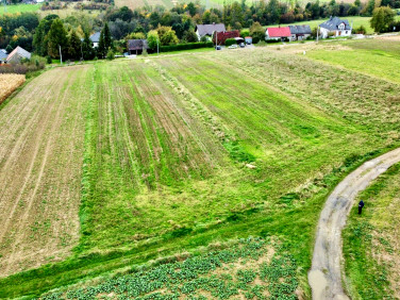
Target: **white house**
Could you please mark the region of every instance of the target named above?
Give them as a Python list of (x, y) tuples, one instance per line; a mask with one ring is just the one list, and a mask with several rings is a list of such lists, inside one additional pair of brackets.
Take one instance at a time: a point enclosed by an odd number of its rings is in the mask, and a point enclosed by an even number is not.
[(321, 38), (327, 38), (331, 32), (335, 38), (336, 37), (341, 36), (350, 36), (351, 34), (352, 29), (350, 25), (349, 24), (348, 20), (341, 20), (340, 18), (336, 17), (330, 17), (330, 19), (323, 23), (319, 25), (320, 29)]
[(18, 63), (23, 59), (31, 59), (31, 53), (19, 46), (17, 46), (7, 57), (6, 62), (9, 63)]
[(309, 25), (294, 25), (292, 26), (288, 26), (290, 30), (291, 36), (291, 41), (294, 41), (299, 40), (299, 41), (307, 39), (311, 34), (312, 33), (311, 29)]
[(2, 63), (6, 61), (8, 55), (6, 50), (4, 49), (0, 49), (0, 63)]
[(101, 33), (99, 32), (95, 32), (97, 33), (92, 34), (89, 38), (93, 44), (93, 48), (97, 48), (100, 40), (100, 37)]

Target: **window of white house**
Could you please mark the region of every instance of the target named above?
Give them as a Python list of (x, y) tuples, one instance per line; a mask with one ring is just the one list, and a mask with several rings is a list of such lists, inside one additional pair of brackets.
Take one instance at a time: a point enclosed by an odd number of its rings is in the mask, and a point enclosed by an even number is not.
[(345, 29), (345, 25), (343, 23), (338, 26), (339, 30), (344, 30)]

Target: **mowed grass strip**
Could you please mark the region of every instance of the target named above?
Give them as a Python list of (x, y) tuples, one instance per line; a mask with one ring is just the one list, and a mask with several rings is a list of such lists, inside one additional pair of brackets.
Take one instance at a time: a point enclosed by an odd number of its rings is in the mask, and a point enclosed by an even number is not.
[[(186, 199), (181, 188), (205, 179), (218, 170), (219, 163), (223, 164), (223, 147), (218, 146), (210, 134), (196, 130), (196, 121), (176, 106), (173, 94), (166, 86), (158, 84), (162, 81), (154, 70), (142, 64), (116, 63), (111, 64), (98, 64), (95, 78), (97, 85), (95, 98), (97, 106), (94, 112), (94, 126), (92, 134), (92, 155), (91, 165), (92, 183), (90, 196), (84, 210), (83, 245), (87, 247), (106, 249), (128, 245), (161, 233), (163, 231), (178, 228), (188, 219), (194, 222), (194, 216), (189, 214), (185, 217), (188, 208), (199, 204), (195, 199)], [(181, 201), (173, 201), (174, 196), (181, 197)]]
[(367, 299), (400, 298), (400, 276), (398, 269), (400, 258), (400, 238), (398, 232), (400, 224), (399, 218), (400, 212), (399, 184), (400, 180), (400, 165), (395, 165), (382, 175), (360, 195), (355, 203), (362, 199), (365, 205), (361, 216), (357, 214), (357, 205), (352, 209), (347, 226), (343, 233), (343, 244), (344, 250), (347, 288), (353, 299)]

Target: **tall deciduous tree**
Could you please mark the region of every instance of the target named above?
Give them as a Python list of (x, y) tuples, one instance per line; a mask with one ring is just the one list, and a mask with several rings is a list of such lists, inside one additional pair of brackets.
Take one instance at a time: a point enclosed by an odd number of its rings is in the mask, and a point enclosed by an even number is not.
[(375, 8), (373, 12), (373, 15), (370, 21), (371, 26), (377, 33), (387, 32), (389, 29), (390, 24), (394, 22), (394, 13), (392, 9), (388, 7), (378, 7), (380, 8)]
[(67, 33), (60, 19), (55, 19), (52, 23), (50, 30), (47, 37), (48, 37), (48, 53), (51, 57), (56, 58), (60, 58), (59, 51), (59, 46), (61, 46), (62, 51), (62, 55), (67, 53), (68, 42)]

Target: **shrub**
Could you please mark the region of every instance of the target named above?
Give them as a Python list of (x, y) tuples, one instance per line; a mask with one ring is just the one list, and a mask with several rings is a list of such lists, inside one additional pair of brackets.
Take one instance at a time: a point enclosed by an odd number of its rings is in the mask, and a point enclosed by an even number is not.
[(225, 40), (225, 45), (228, 46), (235, 44), (236, 44), (236, 40), (232, 38), (228, 38), (230, 39)]
[(46, 58), (46, 62), (47, 64), (51, 64), (52, 63), (52, 59), (51, 56), (47, 56)]
[(110, 49), (107, 53), (106, 58), (109, 60), (113, 60), (114, 59), (114, 55), (115, 55), (113, 51), (111, 50)]
[(250, 36), (250, 33), (249, 29), (242, 29), (240, 32), (240, 36), (243, 38)]

